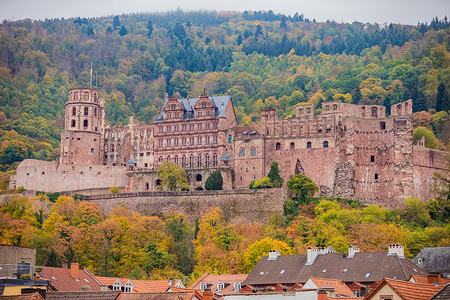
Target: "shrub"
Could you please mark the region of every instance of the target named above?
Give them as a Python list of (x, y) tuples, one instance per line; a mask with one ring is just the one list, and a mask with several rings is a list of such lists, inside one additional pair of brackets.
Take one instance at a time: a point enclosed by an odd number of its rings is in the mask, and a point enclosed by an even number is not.
[(114, 194), (119, 192), (119, 188), (114, 186), (110, 187), (110, 189), (111, 193), (115, 193)]
[(208, 190), (222, 190), (223, 188), (223, 178), (220, 171), (218, 170), (216, 170), (208, 177), (205, 183), (205, 189)]

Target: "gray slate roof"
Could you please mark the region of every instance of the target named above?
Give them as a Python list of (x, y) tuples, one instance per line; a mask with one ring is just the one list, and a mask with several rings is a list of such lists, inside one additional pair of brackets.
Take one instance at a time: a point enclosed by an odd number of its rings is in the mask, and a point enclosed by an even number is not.
[(429, 299), (431, 300), (446, 300), (450, 299), (450, 283), (449, 283), (445, 286), (438, 292)]
[[(426, 247), (415, 257), (412, 260), (413, 263), (420, 267), (427, 272), (446, 273), (450, 273), (450, 247)], [(423, 258), (423, 264), (418, 264), (419, 258)]]
[[(225, 113), (227, 107), (231, 99), (229, 95), (221, 96), (207, 97), (214, 103), (215, 107), (215, 113), (214, 118), (227, 117)], [(195, 120), (194, 113), (194, 107), (197, 102), (200, 98), (190, 98), (188, 99), (178, 99), (178, 102), (182, 104), (185, 110), (183, 116), (182, 120)], [(164, 104), (159, 113), (155, 123), (164, 122), (164, 109), (169, 101), (168, 99)]]
[(307, 255), (285, 255), (279, 256), (277, 260), (268, 260), (266, 256), (261, 258), (243, 284), (246, 285), (273, 285), (278, 283), (285, 284), (302, 283), (306, 282), (309, 277), (316, 277), (342, 280), (346, 282), (363, 282), (371, 283), (383, 280), (384, 277), (402, 280), (408, 280), (411, 275), (427, 275), (424, 271), (416, 266), (406, 259), (400, 258), (396, 255), (389, 255), (385, 252), (361, 252), (355, 254), (354, 258), (348, 258), (346, 253), (330, 253), (317, 256), (313, 264), (309, 265), (305, 265), (307, 259)]

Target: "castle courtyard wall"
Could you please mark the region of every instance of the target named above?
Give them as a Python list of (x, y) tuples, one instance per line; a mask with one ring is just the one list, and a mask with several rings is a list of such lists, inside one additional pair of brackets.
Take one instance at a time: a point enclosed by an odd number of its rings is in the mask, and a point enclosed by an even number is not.
[(72, 165), (59, 164), (58, 162), (49, 162), (30, 159), (22, 162), (17, 168), (15, 178), (15, 183), (16, 187), (24, 186), (28, 190), (39, 191), (43, 191), (48, 193), (55, 192), (79, 190), (98, 188), (108, 188), (112, 186), (124, 187), (128, 185), (128, 178), (125, 173), (126, 167), (99, 165), (92, 166)]
[(149, 192), (84, 196), (82, 200), (92, 202), (98, 205), (101, 210), (107, 214), (111, 212), (113, 208), (124, 204), (129, 210), (139, 212), (145, 215), (161, 215), (173, 213), (180, 213), (184, 214), (190, 223), (194, 224), (196, 219), (201, 217), (208, 212), (208, 208), (215, 207), (220, 207), (228, 220), (234, 223), (243, 222), (254, 222), (265, 223), (269, 217), (275, 214), (282, 214), (284, 210), (284, 202), (286, 198), (286, 189), (275, 189), (270, 189), (253, 191), (244, 189), (228, 191), (203, 191), (181, 192)]

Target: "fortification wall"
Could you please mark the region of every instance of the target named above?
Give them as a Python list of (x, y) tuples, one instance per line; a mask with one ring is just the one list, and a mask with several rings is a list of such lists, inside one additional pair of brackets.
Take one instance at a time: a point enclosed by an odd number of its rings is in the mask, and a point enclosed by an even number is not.
[(18, 167), (16, 172), (15, 183), (16, 187), (22, 186), (29, 190), (49, 192), (54, 192), (78, 190), (97, 188), (108, 188), (112, 186), (116, 186), (120, 187), (128, 185), (128, 178), (125, 173), (125, 167), (107, 166), (102, 165), (90, 166), (76, 166), (60, 164), (57, 162), (50, 162), (35, 160), (24, 160)]
[(170, 213), (180, 213), (184, 214), (190, 223), (194, 224), (196, 219), (201, 217), (208, 211), (207, 208), (214, 207), (220, 207), (223, 211), (227, 219), (234, 223), (242, 222), (258, 222), (265, 223), (271, 215), (283, 213), (286, 196), (286, 189), (269, 189), (265, 190), (259, 190), (255, 192), (250, 190), (216, 191), (174, 192), (150, 192), (119, 194), (96, 195), (83, 197), (83, 200), (92, 202), (98, 205), (103, 212), (109, 214), (113, 208), (123, 204), (132, 211), (136, 211), (146, 215), (158, 215)]

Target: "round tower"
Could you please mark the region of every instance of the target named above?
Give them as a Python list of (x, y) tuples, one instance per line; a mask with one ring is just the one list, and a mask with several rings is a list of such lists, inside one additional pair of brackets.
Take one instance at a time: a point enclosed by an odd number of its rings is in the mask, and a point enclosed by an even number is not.
[(62, 164), (83, 165), (98, 165), (103, 164), (104, 126), (105, 111), (104, 106), (104, 99), (98, 97), (98, 89), (82, 88), (69, 89), (69, 95), (68, 100), (65, 105), (65, 128), (61, 134), (61, 150), (60, 161)]

